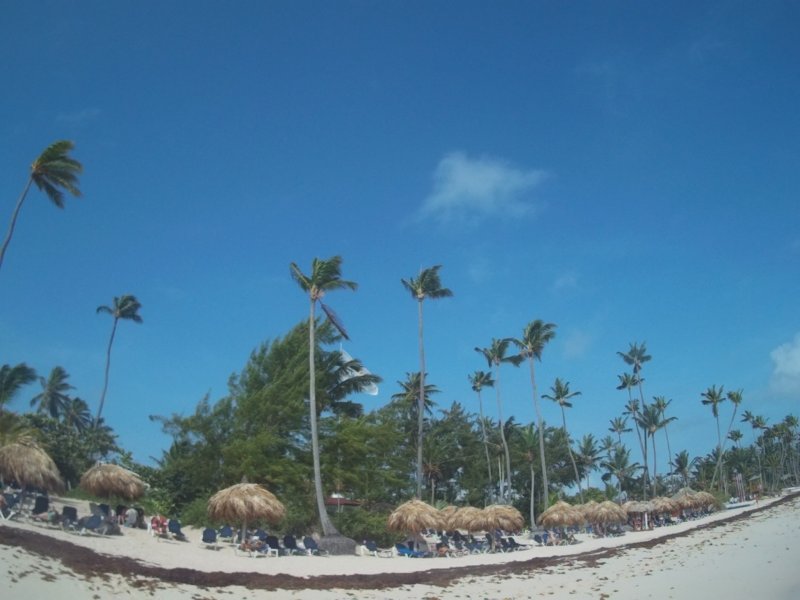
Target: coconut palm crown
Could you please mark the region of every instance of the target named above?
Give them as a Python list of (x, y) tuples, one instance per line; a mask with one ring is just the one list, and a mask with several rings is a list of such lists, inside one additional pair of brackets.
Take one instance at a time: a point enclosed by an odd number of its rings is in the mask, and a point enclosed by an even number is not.
[(23, 191), (17, 201), (7, 233), (0, 250), (0, 267), (2, 267), (3, 260), (14, 231), (19, 214), (32, 184), (44, 192), (54, 205), (60, 208), (64, 207), (64, 190), (75, 197), (80, 197), (81, 193), (78, 187), (78, 176), (82, 171), (82, 164), (68, 155), (74, 148), (74, 142), (65, 140), (55, 142), (46, 148), (31, 165), (29, 178)]

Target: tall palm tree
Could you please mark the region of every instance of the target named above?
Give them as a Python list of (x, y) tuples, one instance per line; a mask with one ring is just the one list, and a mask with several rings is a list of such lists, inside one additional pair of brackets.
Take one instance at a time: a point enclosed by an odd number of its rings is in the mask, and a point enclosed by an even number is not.
[(582, 467), (586, 483), (586, 489), (588, 493), (590, 486), (589, 477), (592, 471), (596, 470), (600, 456), (600, 452), (593, 434), (589, 433), (584, 435), (581, 439), (578, 449), (578, 460)]
[[(401, 391), (391, 396), (391, 401), (400, 403), (403, 408), (403, 412), (408, 418), (410, 422), (418, 422), (419, 418), (418, 413), (420, 405), (419, 398), (420, 388), (419, 384), (421, 377), (419, 372), (406, 373), (406, 380), (396, 382), (401, 386)], [(431, 415), (433, 411), (434, 402), (431, 398), (432, 395), (441, 392), (436, 385), (426, 383), (423, 392), (423, 402), (421, 403), (424, 408), (424, 415)]]
[(76, 431), (81, 432), (86, 431), (92, 425), (92, 417), (87, 403), (79, 397), (68, 398), (63, 411), (62, 415), (64, 423), (69, 427), (73, 427)]
[(322, 306), (323, 310), (342, 335), (347, 337), (341, 325), (330, 310), (320, 301), (326, 292), (342, 289), (357, 290), (357, 283), (341, 279), (341, 269), (342, 257), (334, 256), (326, 260), (314, 258), (310, 275), (305, 275), (294, 261), (290, 264), (291, 274), (301, 289), (309, 295), (310, 302), (308, 327), (309, 331), (309, 407), (315, 492), (317, 507), (324, 536), (334, 535), (338, 532), (329, 517), (325, 507), (321, 475), (318, 431), (315, 377), (315, 332), (316, 318), (315, 311), (318, 300)]
[(689, 477), (691, 468), (697, 463), (697, 459), (690, 459), (688, 451), (684, 450), (675, 455), (673, 460), (674, 470), (682, 479), (683, 487), (689, 487)]
[(482, 397), (481, 392), (484, 387), (493, 387), (494, 383), (491, 374), (484, 371), (479, 370), (468, 377), (472, 387), (472, 390), (476, 392), (479, 402), (479, 411), (481, 431), (484, 445), (487, 467), (489, 484), (493, 486), (492, 479), (491, 460), (490, 460), (488, 440), (485, 425), (485, 420), (482, 402)]
[(639, 424), (645, 433), (645, 440), (649, 435), (652, 443), (653, 455), (653, 472), (652, 476), (653, 490), (653, 497), (657, 496), (657, 454), (655, 436), (658, 430), (662, 429), (670, 422), (676, 419), (676, 417), (664, 418), (661, 412), (655, 404), (651, 404), (646, 406), (639, 416)]
[(101, 305), (96, 310), (96, 314), (103, 313), (110, 314), (113, 318), (113, 323), (106, 354), (106, 362), (104, 376), (104, 382), (99, 405), (95, 420), (95, 426), (99, 423), (103, 409), (108, 386), (109, 375), (111, 356), (111, 351), (118, 323), (121, 320), (128, 320), (138, 323), (142, 323), (142, 319), (138, 312), (142, 306), (135, 296), (126, 294), (119, 297), (114, 297), (112, 306)]
[(619, 416), (614, 418), (609, 421), (611, 426), (609, 429), (610, 432), (615, 433), (618, 437), (618, 443), (622, 445), (622, 440), (621, 438), (622, 434), (632, 431), (631, 429), (627, 427), (627, 418), (623, 416)]
[(62, 367), (56, 366), (47, 378), (39, 376), (39, 380), (43, 390), (33, 398), (30, 403), (32, 407), (37, 405), (39, 413), (46, 414), (55, 419), (59, 418), (63, 413), (69, 401), (68, 391), (75, 388), (67, 382), (69, 375)]
[(418, 344), (420, 363), (420, 383), (418, 421), (418, 437), (416, 483), (416, 497), (421, 498), (423, 471), (422, 457), (424, 436), (423, 417), (424, 408), (422, 404), (424, 393), (426, 367), (425, 362), (423, 332), (423, 303), (426, 298), (436, 299), (453, 296), (452, 291), (442, 286), (439, 275), (440, 264), (421, 270), (417, 278), (401, 279), (403, 285), (418, 303)]
[(653, 358), (647, 354), (645, 343), (629, 343), (629, 350), (626, 352), (616, 352), (623, 360), (627, 364), (632, 367), (632, 373), (637, 378), (637, 382), (640, 394), (640, 400), (643, 408), (645, 404), (642, 386), (643, 379), (640, 374), (644, 364)]
[(535, 359), (540, 361), (544, 348), (555, 336), (556, 325), (552, 323), (546, 323), (539, 318), (527, 324), (523, 331), (522, 338), (512, 340), (519, 350), (518, 359), (513, 362), (517, 366), (523, 360), (528, 360), (534, 408), (537, 416), (537, 427), (540, 433), (538, 437), (544, 495), (544, 511), (549, 507), (549, 486), (545, 454), (544, 435), (542, 430), (543, 422), (538, 399), (535, 371)]
[(541, 396), (555, 402), (559, 405), (561, 410), (563, 427), (567, 442), (567, 447), (576, 478), (576, 482), (581, 500), (581, 504), (584, 501), (581, 482), (571, 445), (568, 431), (566, 423), (565, 408), (571, 408), (572, 404), (569, 400), (582, 394), (578, 391), (572, 393), (569, 388), (569, 382), (564, 382), (557, 377), (551, 389), (552, 395), (544, 394)]
[(0, 250), (0, 267), (2, 267), (3, 260), (8, 246), (12, 238), (20, 211), (32, 184), (36, 184), (39, 189), (45, 193), (55, 206), (63, 209), (64, 203), (64, 190), (78, 198), (81, 194), (78, 185), (77, 175), (82, 172), (82, 164), (68, 155), (74, 147), (74, 142), (63, 140), (54, 143), (47, 147), (32, 164), (30, 168), (30, 174), (26, 185), (15, 206), (9, 228)]
[(718, 390), (715, 384), (709, 388), (704, 392), (701, 393), (702, 400), (701, 401), (703, 405), (710, 405), (716, 422), (718, 438), (717, 453), (717, 462), (713, 473), (711, 487), (715, 483), (718, 472), (721, 467), (722, 453), (722, 439), (719, 422), (719, 406), (725, 399), (723, 392), (723, 386), (720, 386)]
[(627, 390), (629, 401), (625, 406), (625, 410), (623, 414), (629, 414), (633, 419), (636, 433), (645, 466), (643, 472), (645, 495), (646, 496), (647, 481), (648, 477), (647, 462), (647, 449), (646, 440), (643, 440), (641, 431), (637, 421), (640, 409), (640, 401), (633, 398), (632, 389), (640, 385), (640, 377), (636, 374), (625, 373), (618, 375), (619, 383), (616, 389), (621, 390)]
[(530, 473), (530, 497), (529, 508), (531, 527), (536, 523), (535, 516), (535, 477), (534, 468), (536, 447), (539, 443), (536, 439), (538, 430), (534, 428), (533, 424), (531, 424), (521, 430), (520, 437), (525, 457), (529, 465)]
[(728, 432), (727, 438), (733, 441), (734, 447), (738, 447), (739, 444), (744, 436), (740, 430), (736, 429), (737, 430), (732, 430)]
[(618, 494), (617, 499), (620, 500), (623, 492), (623, 482), (631, 477), (641, 468), (639, 464), (630, 462), (630, 450), (621, 445), (617, 445), (611, 455), (599, 465), (607, 472), (602, 477), (603, 481), (608, 481), (612, 476), (616, 478), (618, 483)]
[(665, 422), (663, 427), (666, 441), (670, 467), (672, 466), (671, 459), (672, 456), (667, 425), (671, 422), (677, 420), (677, 417), (671, 417), (667, 419), (665, 412), (668, 407), (672, 402), (672, 399), (667, 399), (663, 396), (657, 396), (653, 398), (654, 405), (659, 412), (661, 417)]
[(505, 460), (505, 482), (501, 481), (501, 498), (506, 499), (510, 496), (511, 480), (511, 467), (509, 447), (506, 438), (503, 426), (504, 421), (503, 416), (503, 407), (502, 403), (499, 370), (501, 363), (515, 362), (515, 357), (507, 357), (506, 354), (511, 340), (507, 338), (503, 339), (493, 338), (491, 345), (487, 348), (482, 348), (476, 347), (475, 351), (481, 353), (487, 361), (489, 367), (494, 370), (495, 387), (498, 411), (499, 427)]
[(5, 363), (0, 369), (0, 415), (2, 415), (3, 407), (11, 401), (21, 388), (35, 381), (37, 377), (35, 370), (23, 363), (12, 366)]

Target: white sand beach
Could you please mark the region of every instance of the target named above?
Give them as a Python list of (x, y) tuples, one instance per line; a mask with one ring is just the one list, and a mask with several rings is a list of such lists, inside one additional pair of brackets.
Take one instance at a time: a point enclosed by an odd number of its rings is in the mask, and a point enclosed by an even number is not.
[[(535, 547), (515, 553), (428, 559), (382, 558), (361, 556), (253, 558), (237, 556), (229, 546), (215, 551), (202, 547), (199, 532), (186, 529), (190, 542), (157, 541), (145, 531), (125, 529), (123, 536), (83, 536), (22, 522), (0, 523), (0, 527), (13, 528), (19, 537), (41, 535), (95, 551), (102, 557), (130, 557), (134, 565), (110, 574), (104, 571), (102, 559), (87, 572), (85, 565), (77, 571), (58, 559), (24, 549), (25, 544), (0, 544), (4, 598), (102, 599), (122, 596), (135, 599), (155, 596), (170, 600), (233, 597), (251, 599), (308, 598), (327, 600), (346, 598), (370, 600), (388, 598), (427, 599), (575, 597), (580, 598), (748, 598), (793, 599), (800, 597), (800, 571), (795, 567), (800, 553), (800, 495), (788, 499), (765, 501), (758, 508), (747, 507), (719, 512), (699, 520), (644, 532), (631, 532), (622, 537), (597, 539), (582, 535), (578, 545), (561, 547)], [(227, 584), (218, 586), (192, 585), (193, 572), (220, 574)], [(146, 570), (148, 566), (163, 569), (160, 577)], [(249, 588), (234, 584), (240, 578)], [(744, 517), (729, 522), (736, 514)]]

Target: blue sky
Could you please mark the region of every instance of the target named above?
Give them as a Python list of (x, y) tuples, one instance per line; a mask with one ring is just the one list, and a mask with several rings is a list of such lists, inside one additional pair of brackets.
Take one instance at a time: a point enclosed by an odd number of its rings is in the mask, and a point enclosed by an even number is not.
[[(614, 388), (625, 366), (615, 353), (643, 341), (653, 358), (645, 367), (645, 395), (672, 398), (671, 447), (703, 455), (717, 443), (713, 421), (699, 394), (713, 384), (744, 391), (744, 408), (775, 422), (800, 408), (800, 208), (800, 89), (797, 3), (789, 2), (78, 2), (32, 2), (7, 4), (0, 30), (0, 209), (7, 220), (33, 160), (52, 140), (73, 139), (84, 168), (81, 199), (70, 199), (62, 212), (34, 190), (26, 203), (0, 275), (0, 362), (26, 362), (44, 374), (61, 364), (82, 397), (96, 410), (111, 320), (94, 309), (127, 292), (141, 299), (144, 324), (122, 323), (115, 342), (105, 417), (140, 462), (159, 455), (169, 442), (147, 415), (191, 412), (205, 393), (218, 400), (256, 345), (285, 333), (307, 315), (307, 300), (288, 274), (291, 260), (308, 269), (313, 257), (343, 256), (343, 276), (361, 284), (357, 292), (338, 292), (327, 297), (352, 334), (344, 348), (385, 379), (378, 397), (361, 397), (367, 410), (385, 404), (407, 372), (418, 371), (416, 305), (399, 282), (436, 263), (454, 298), (425, 302), (427, 367), (442, 407), (456, 401), (478, 411), (466, 375), (487, 366), (474, 350), (497, 337), (516, 336), (536, 317), (559, 325), (537, 371), (542, 392), (559, 376), (582, 393), (567, 416), (574, 435), (606, 435), (610, 418), (620, 415), (627, 396)], [(527, 423), (533, 418), (527, 369), (502, 368), (504, 411)], [(22, 410), (37, 388), (32, 385), (11, 408)], [(544, 418), (556, 424), (561, 414), (548, 402)], [(721, 407), (724, 427), (731, 407)]]

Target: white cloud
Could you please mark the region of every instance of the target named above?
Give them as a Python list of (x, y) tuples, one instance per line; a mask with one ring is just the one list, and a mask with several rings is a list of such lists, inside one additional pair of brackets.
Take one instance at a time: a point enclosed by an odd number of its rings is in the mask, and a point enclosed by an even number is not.
[(556, 293), (563, 291), (574, 290), (578, 288), (578, 279), (577, 275), (571, 272), (567, 272), (560, 275), (551, 286), (551, 291)]
[(532, 213), (536, 208), (529, 195), (547, 177), (543, 170), (525, 170), (514, 167), (505, 160), (485, 157), (473, 159), (461, 152), (453, 152), (441, 159), (433, 175), (433, 191), (424, 201), (421, 211), (422, 217), (432, 217), (444, 222), (473, 222), (490, 216), (518, 217)]
[(101, 113), (100, 109), (96, 108), (88, 108), (70, 113), (61, 113), (56, 116), (56, 121), (61, 124), (76, 126), (77, 125), (82, 125), (97, 118)]
[(770, 354), (773, 363), (773, 370), (771, 378), (771, 386), (773, 390), (779, 393), (800, 393), (800, 333), (797, 333), (792, 341), (783, 344), (774, 349)]
[(563, 345), (563, 354), (566, 359), (580, 358), (586, 354), (592, 343), (593, 339), (589, 333), (579, 330), (575, 330), (570, 332), (564, 340)]

